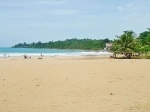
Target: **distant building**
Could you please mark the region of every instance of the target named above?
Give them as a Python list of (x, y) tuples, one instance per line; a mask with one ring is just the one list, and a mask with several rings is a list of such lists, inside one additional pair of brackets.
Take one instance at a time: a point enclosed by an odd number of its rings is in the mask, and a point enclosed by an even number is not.
[(105, 51), (106, 49), (106, 51), (110, 51), (110, 50), (113, 46), (113, 44), (111, 43), (106, 43)]

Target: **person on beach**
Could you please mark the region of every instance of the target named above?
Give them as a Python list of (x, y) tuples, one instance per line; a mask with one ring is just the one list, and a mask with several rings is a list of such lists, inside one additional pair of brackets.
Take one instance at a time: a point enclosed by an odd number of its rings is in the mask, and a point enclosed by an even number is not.
[(25, 53), (24, 58), (24, 59), (28, 59), (27, 58), (31, 59), (31, 56), (28, 57)]
[(40, 57), (44, 57), (44, 54), (43, 56), (41, 52)]
[(25, 53), (24, 58), (25, 59), (27, 59), (27, 55)]
[(42, 59), (43, 56), (42, 53), (41, 53), (39, 58), (37, 59)]

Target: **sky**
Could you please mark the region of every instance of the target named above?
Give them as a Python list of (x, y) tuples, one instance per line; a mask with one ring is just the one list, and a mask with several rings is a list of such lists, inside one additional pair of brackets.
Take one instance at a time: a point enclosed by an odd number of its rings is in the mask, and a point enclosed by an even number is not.
[(26, 42), (26, 43), (39, 42), (37, 41), (45, 42), (61, 40), (76, 38), (81, 39), (85, 38), (96, 39), (103, 39), (108, 38), (112, 40), (116, 38), (116, 35), (120, 35), (126, 30), (133, 30), (137, 35), (142, 32), (147, 30), (147, 28), (150, 28), (150, 0), (0, 0), (0, 47), (10, 47), (16, 44)]

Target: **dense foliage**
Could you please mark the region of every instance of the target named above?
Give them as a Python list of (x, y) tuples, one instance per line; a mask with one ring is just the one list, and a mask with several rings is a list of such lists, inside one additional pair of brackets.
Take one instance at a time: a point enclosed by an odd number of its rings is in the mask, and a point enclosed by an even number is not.
[(145, 31), (141, 33), (140, 33), (138, 37), (136, 37), (135, 33), (132, 31), (123, 31), (125, 32), (121, 35), (116, 37), (118, 38), (117, 39), (113, 41), (113, 45), (112, 50), (114, 53), (116, 57), (116, 54), (124, 54), (126, 57), (126, 54), (133, 53), (131, 54), (138, 53), (139, 57), (141, 54), (145, 54), (145, 57), (148, 57), (148, 52), (150, 52), (150, 29), (147, 30), (149, 31)]
[(114, 40), (113, 44), (114, 42), (114, 48), (113, 46), (114, 49), (113, 50), (117, 53), (118, 52), (119, 53), (134, 52), (135, 43), (134, 39), (135, 41), (135, 33), (132, 31), (124, 31), (124, 34), (120, 35), (122, 36), (117, 36), (117, 38), (118, 39)]
[(105, 43), (108, 43), (112, 41), (106, 38), (106, 39), (95, 40), (89, 39), (79, 39), (73, 38), (75, 39), (67, 39), (63, 41), (58, 41), (52, 42), (54, 41), (50, 41), (47, 43), (43, 43), (39, 42), (35, 43), (34, 42), (30, 44), (25, 43), (24, 41), (24, 43), (20, 43), (12, 47), (15, 48), (42, 48), (57, 49), (76, 49), (91, 50), (97, 50), (104, 49), (105, 45)]

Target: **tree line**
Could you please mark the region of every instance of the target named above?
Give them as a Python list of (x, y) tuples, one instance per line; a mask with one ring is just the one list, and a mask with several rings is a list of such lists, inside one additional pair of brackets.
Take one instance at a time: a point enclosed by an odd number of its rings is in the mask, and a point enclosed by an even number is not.
[(41, 48), (56, 49), (75, 49), (90, 50), (100, 50), (104, 49), (105, 45), (105, 43), (108, 43), (113, 41), (108, 39), (109, 38), (103, 39), (98, 39), (100, 40), (93, 39), (95, 40), (89, 39), (80, 39), (74, 38), (72, 39), (67, 39), (63, 41), (50, 41), (46, 43), (43, 43), (39, 41), (40, 42), (35, 43), (35, 42), (28, 44), (24, 42), (25, 43), (20, 43), (12, 47), (15, 48)]

